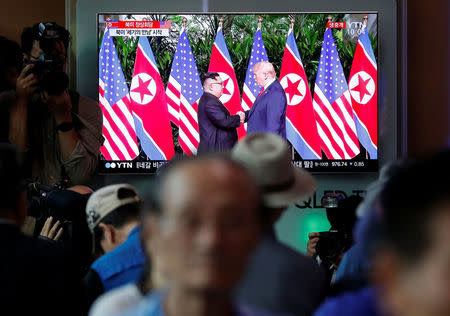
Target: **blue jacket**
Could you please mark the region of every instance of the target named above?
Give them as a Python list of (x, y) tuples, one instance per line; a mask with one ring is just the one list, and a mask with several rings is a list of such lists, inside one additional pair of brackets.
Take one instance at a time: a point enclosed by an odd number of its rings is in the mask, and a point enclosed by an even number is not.
[(250, 258), (243, 276), (235, 290), (234, 297), (236, 301), (243, 304), (260, 308), (278, 314), (288, 314), (296, 316), (310, 316), (324, 298), (327, 287), (324, 273), (318, 265), (311, 259), (278, 241), (273, 231), (264, 236)]
[(375, 297), (376, 292), (374, 288), (367, 287), (359, 291), (345, 293), (339, 296), (330, 298), (322, 304), (313, 316), (382, 316)]
[(145, 263), (145, 256), (140, 243), (140, 226), (136, 226), (130, 233), (124, 243), (123, 243), (113, 250), (105, 254), (99, 258), (92, 264), (91, 269), (97, 273), (103, 285), (103, 288), (105, 292), (111, 289), (128, 283), (137, 281), (141, 274)]
[(287, 101), (285, 93), (280, 83), (276, 80), (271, 84), (270, 84), (256, 100), (251, 109), (245, 112), (246, 116), (245, 121), (248, 123), (247, 128), (247, 134), (255, 132), (269, 132), (274, 133), (286, 139), (286, 115)]

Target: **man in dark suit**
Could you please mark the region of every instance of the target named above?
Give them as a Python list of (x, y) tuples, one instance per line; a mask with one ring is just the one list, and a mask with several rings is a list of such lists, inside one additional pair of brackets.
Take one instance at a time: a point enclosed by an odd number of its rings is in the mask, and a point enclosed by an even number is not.
[(285, 93), (282, 87), (276, 78), (276, 74), (273, 65), (269, 62), (259, 62), (253, 67), (254, 77), (256, 82), (262, 89), (259, 96), (256, 99), (251, 109), (245, 112), (245, 120), (248, 124), (247, 129), (248, 134), (255, 132), (267, 132), (274, 133), (286, 139), (286, 115), (287, 101)]
[(238, 115), (231, 115), (219, 99), (223, 93), (223, 82), (218, 73), (206, 73), (203, 78), (203, 85), (204, 93), (200, 99), (198, 109), (198, 116), (200, 140), (198, 149), (198, 153), (212, 151), (216, 152), (228, 150), (232, 148), (238, 139), (236, 128), (239, 127), (244, 118), (243, 111)]
[(258, 185), (262, 193), (263, 203), (262, 211), (264, 230), (264, 236), (250, 260), (245, 274), (235, 292), (236, 299), (242, 303), (262, 308), (274, 313), (307, 316), (311, 315), (326, 295), (327, 286), (324, 273), (318, 265), (311, 259), (278, 241), (275, 235), (274, 225), (290, 204), (306, 199), (316, 190), (316, 182), (312, 176), (303, 169), (293, 166), (288, 158), (290, 153), (289, 147), (286, 141), (280, 137), (271, 133), (254, 133), (247, 136), (232, 149), (232, 159), (246, 167)]

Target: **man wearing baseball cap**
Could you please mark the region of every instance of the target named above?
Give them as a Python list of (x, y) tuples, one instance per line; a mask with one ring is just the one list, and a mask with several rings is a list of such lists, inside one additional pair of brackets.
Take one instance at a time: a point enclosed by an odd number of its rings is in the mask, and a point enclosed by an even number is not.
[(142, 199), (135, 188), (128, 184), (116, 184), (106, 186), (94, 192), (90, 197), (86, 206), (86, 213), (88, 226), (93, 236), (94, 252), (104, 253), (93, 263), (84, 280), (86, 288), (86, 303), (88, 308), (96, 298), (104, 292), (125, 284), (136, 281), (141, 275), (146, 259), (141, 247), (140, 236), (139, 210)]
[(261, 214), (265, 231), (264, 236), (252, 256), (243, 278), (238, 286), (235, 294), (238, 301), (276, 313), (304, 316), (311, 315), (325, 295), (326, 287), (324, 274), (311, 259), (278, 241), (275, 234), (274, 225), (288, 207), (292, 204), (306, 199), (313, 194), (317, 186), (315, 179), (306, 170), (294, 166), (291, 162), (291, 155), (288, 144), (284, 139), (274, 133), (251, 133), (235, 145), (231, 152), (232, 159), (245, 167), (256, 182), (262, 195), (263, 205)]

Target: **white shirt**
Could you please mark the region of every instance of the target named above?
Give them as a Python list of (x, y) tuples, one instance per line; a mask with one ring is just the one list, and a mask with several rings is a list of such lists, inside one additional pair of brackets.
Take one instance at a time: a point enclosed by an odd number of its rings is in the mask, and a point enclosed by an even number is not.
[(89, 312), (89, 316), (108, 316), (118, 314), (123, 312), (135, 306), (142, 301), (144, 297), (141, 293), (137, 287), (136, 283), (130, 283), (109, 291), (100, 296), (94, 303), (91, 307)]

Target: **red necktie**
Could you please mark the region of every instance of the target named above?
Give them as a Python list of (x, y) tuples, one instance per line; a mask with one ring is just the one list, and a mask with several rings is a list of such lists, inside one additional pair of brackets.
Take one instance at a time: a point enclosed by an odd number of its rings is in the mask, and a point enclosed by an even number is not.
[(264, 86), (259, 93), (257, 97), (258, 99), (264, 91)]

